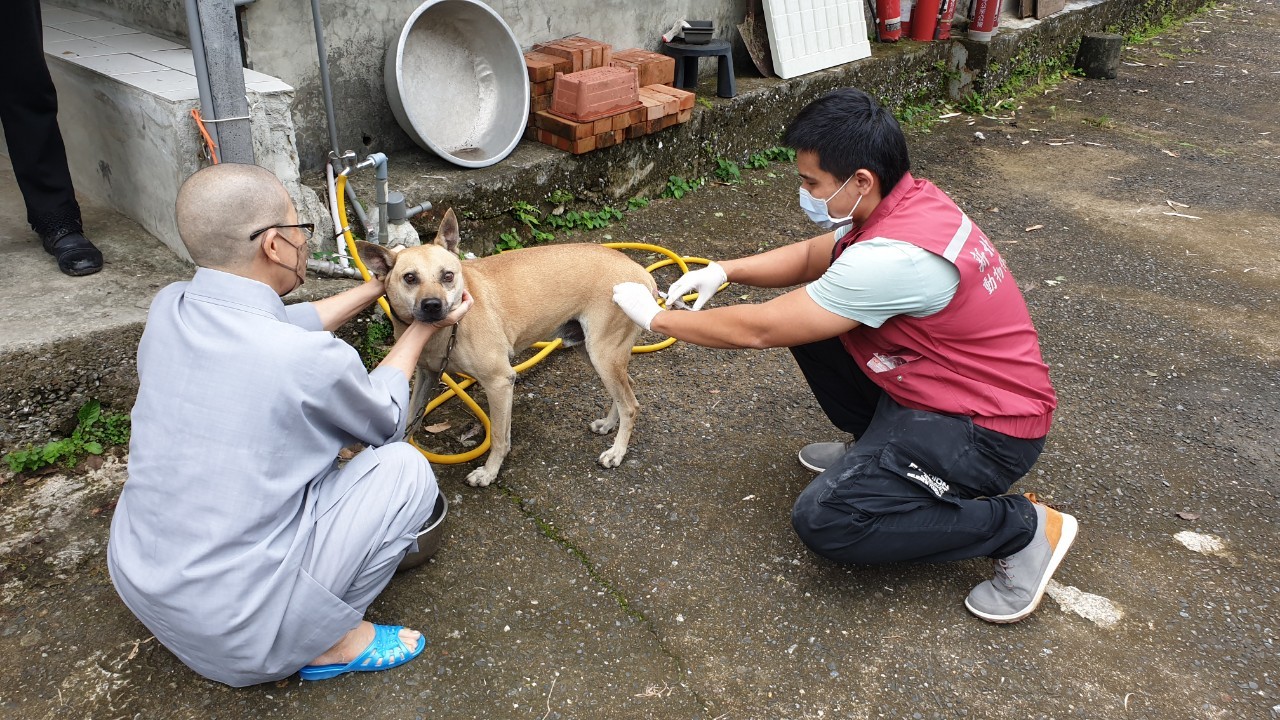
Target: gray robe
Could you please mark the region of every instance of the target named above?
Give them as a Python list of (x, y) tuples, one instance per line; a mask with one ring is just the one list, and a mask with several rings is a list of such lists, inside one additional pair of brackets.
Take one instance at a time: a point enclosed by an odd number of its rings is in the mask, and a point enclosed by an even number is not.
[[(285, 305), (268, 285), (203, 267), (192, 280), (167, 286), (154, 298), (138, 352), (139, 393), (133, 410), (128, 477), (112, 521), (108, 553), (110, 575), (125, 605), (182, 661), (204, 676), (238, 687), (287, 676), (329, 648), (360, 621), (365, 608), (343, 601), (347, 588), (325, 587), (313, 567), (318, 520), (327, 563), (351, 567), (338, 573), (330, 566), (322, 575), (362, 584), (364, 606), (381, 590), (435, 500), (436, 487), (425, 459), (415, 453), (386, 453), (419, 483), (410, 492), (384, 496), (378, 479), (380, 459), (373, 447), (339, 468), (335, 459), (341, 448), (356, 441), (377, 447), (403, 437), (409, 394), (408, 379), (392, 367), (367, 371), (354, 348), (324, 330), (311, 304)], [(325, 532), (361, 525), (338, 513), (369, 513), (372, 526), (386, 529), (393, 547), (375, 537), (360, 547), (340, 547), (342, 557), (332, 557), (334, 543), (323, 543)], [(360, 575), (362, 567), (379, 551), (376, 583)], [(387, 502), (409, 502), (407, 509), (388, 508)]]

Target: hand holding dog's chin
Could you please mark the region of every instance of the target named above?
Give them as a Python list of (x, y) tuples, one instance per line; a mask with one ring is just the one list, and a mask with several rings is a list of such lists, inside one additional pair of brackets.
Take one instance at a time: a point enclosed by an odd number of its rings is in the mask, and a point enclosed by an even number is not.
[(458, 304), (446, 317), (435, 322), (429, 324), (436, 328), (445, 328), (454, 325), (460, 321), (465, 314), (469, 311), (473, 304), (473, 297), (464, 289), (461, 301)]

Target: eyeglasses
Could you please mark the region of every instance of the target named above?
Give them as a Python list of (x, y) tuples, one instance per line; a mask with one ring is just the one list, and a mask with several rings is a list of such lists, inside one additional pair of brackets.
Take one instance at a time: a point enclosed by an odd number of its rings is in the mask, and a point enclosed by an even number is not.
[(252, 233), (249, 237), (250, 242), (254, 240), (264, 233), (272, 229), (299, 228), (303, 233), (305, 241), (310, 241), (314, 233), (315, 226), (314, 223), (302, 223), (300, 224), (288, 224), (274, 225), (263, 228)]

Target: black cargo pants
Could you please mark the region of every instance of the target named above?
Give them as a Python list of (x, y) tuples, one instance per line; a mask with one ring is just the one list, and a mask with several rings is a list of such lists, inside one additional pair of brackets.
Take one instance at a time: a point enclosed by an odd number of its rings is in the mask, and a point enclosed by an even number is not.
[(840, 461), (817, 476), (794, 502), (792, 525), (802, 541), (816, 553), (839, 562), (854, 564), (943, 561), (986, 556), (1004, 558), (1025, 547), (1032, 540), (1037, 522), (1034, 507), (1024, 496), (1004, 494), (1030, 469), (1044, 448), (1044, 439), (1024, 440), (976, 426), (968, 418), (909, 409), (898, 404), (869, 380), (837, 338), (790, 349), (822, 408), (835, 425), (858, 439)]

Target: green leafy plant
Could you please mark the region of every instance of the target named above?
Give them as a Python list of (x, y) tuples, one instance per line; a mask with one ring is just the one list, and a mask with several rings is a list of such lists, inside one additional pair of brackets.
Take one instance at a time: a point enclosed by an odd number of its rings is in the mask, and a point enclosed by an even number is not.
[(547, 224), (556, 229), (568, 231), (577, 230), (588, 230), (604, 228), (623, 218), (622, 212), (610, 206), (606, 206), (597, 211), (584, 210), (565, 212), (559, 215), (549, 215), (546, 220)]
[(973, 115), (982, 115), (987, 111), (982, 96), (974, 92), (969, 92), (959, 101), (958, 106), (961, 111)]
[(524, 247), (519, 235), (517, 229), (513, 228), (508, 231), (499, 234), (499, 240), (496, 246), (499, 252), (507, 250), (518, 249)]
[(511, 213), (516, 220), (521, 223), (530, 227), (535, 227), (540, 224), (542, 217), (541, 213), (537, 207), (525, 201), (518, 201), (511, 207)]
[[(509, 212), (514, 219), (527, 229), (529, 236), (528, 244), (535, 244), (548, 242), (554, 239), (554, 234), (542, 229), (541, 225), (545, 222), (555, 227), (552, 221), (555, 216), (550, 215), (545, 218), (537, 206), (526, 201), (517, 201), (511, 207)], [(512, 228), (506, 232), (500, 233), (498, 241), (495, 246), (497, 252), (522, 248), (526, 246), (526, 242), (522, 237), (520, 228)], [(561, 191), (557, 191), (551, 195), (561, 199), (567, 198), (572, 200), (572, 195)]]
[(713, 108), (713, 104), (708, 98), (704, 97), (698, 97), (696, 100), (697, 104), (698, 104), (709, 110)]
[(130, 433), (130, 420), (128, 415), (119, 413), (103, 414), (100, 402), (92, 398), (77, 411), (77, 425), (69, 438), (47, 442), (43, 447), (30, 446), (26, 449), (10, 452), (3, 457), (13, 473), (29, 472), (59, 463), (68, 468), (74, 466), (86, 455), (101, 455), (105, 446), (113, 446), (127, 443)]
[(575, 200), (575, 196), (567, 191), (563, 190), (556, 190), (548, 195), (547, 201), (553, 204), (560, 205)]
[(696, 189), (700, 183), (696, 180), (691, 183), (681, 176), (671, 175), (662, 193), (663, 197), (679, 199)]
[(381, 315), (369, 320), (363, 336), (360, 340), (358, 350), (367, 369), (371, 369), (377, 366), (385, 357), (388, 351), (388, 346), (394, 338), (394, 329), (389, 320)]
[(716, 167), (713, 174), (723, 182), (729, 184), (736, 184), (740, 182), (742, 178), (740, 169), (737, 163), (722, 157), (716, 157)]
[(764, 168), (774, 162), (793, 162), (795, 159), (795, 151), (791, 148), (779, 146), (775, 146), (750, 155), (744, 166), (753, 169), (759, 169)]
[(631, 197), (627, 202), (628, 210), (635, 210), (644, 208), (648, 206), (650, 201), (646, 198), (642, 196)]

